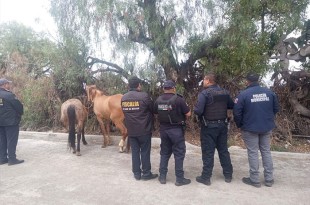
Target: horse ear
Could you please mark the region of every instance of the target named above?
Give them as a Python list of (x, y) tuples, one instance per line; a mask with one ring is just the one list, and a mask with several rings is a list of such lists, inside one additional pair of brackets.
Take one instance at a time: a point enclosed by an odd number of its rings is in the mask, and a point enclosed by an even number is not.
[(85, 85), (85, 88), (87, 96), (87, 101), (92, 101), (91, 96), (91, 95), (90, 91), (91, 87), (87, 85)]
[(96, 94), (96, 85), (86, 85), (85, 83), (85, 88), (87, 95), (88, 101), (91, 101), (92, 102)]
[(93, 101), (94, 97), (95, 99), (96, 91), (97, 91), (95, 86), (91, 86), (89, 89), (90, 100)]

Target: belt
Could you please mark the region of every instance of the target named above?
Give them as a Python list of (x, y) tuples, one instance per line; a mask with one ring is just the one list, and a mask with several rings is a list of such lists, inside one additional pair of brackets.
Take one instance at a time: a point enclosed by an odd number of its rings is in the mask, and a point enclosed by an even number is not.
[(226, 123), (227, 121), (227, 119), (223, 120), (206, 120), (206, 123)]

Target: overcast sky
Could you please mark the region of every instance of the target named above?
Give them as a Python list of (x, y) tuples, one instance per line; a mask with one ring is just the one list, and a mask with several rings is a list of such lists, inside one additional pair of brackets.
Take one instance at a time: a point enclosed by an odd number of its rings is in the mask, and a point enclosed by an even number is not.
[(51, 16), (48, 11), (50, 6), (48, 0), (0, 0), (0, 23), (8, 22), (11, 21), (15, 21), (23, 24), (27, 26), (31, 27), (36, 31), (44, 31), (48, 33), (55, 31), (56, 27)]

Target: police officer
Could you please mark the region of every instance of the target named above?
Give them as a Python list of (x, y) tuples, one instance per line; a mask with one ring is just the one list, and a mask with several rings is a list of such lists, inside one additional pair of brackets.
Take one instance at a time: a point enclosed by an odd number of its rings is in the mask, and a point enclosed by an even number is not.
[(12, 82), (2, 77), (0, 80), (0, 165), (8, 163), (8, 165), (12, 165), (19, 164), (24, 162), (24, 160), (18, 160), (16, 157), (16, 148), (18, 140), (19, 132), (19, 124), (21, 120), (21, 117), (23, 113), (23, 106), (19, 100), (15, 98), (17, 97), (10, 91), (10, 83)]
[(201, 176), (196, 177), (196, 181), (204, 184), (209, 186), (211, 183), (210, 179), (212, 175), (212, 172), (214, 164), (214, 159), (215, 147), (218, 152), (221, 165), (223, 170), (223, 174), (225, 178), (225, 182), (230, 183), (232, 179), (233, 168), (231, 162), (230, 155), (228, 151), (227, 144), (227, 134), (228, 130), (227, 125), (227, 109), (232, 109), (234, 104), (228, 92), (224, 89), (220, 87), (216, 84), (216, 76), (210, 72), (209, 74), (205, 75), (203, 82), (204, 90), (198, 94), (198, 101), (194, 108), (194, 113), (199, 117), (201, 124), (201, 131), (200, 135), (201, 139), (201, 146), (202, 154), (203, 168)]
[[(151, 141), (153, 126), (153, 102), (146, 92), (141, 92), (141, 83), (140, 79), (135, 76), (129, 79), (129, 91), (122, 97), (121, 104), (125, 117), (125, 125), (127, 129), (129, 141), (132, 149), (132, 169), (134, 176), (135, 180), (148, 180), (156, 178), (159, 174), (153, 174), (151, 171), (150, 153), (151, 147)], [(141, 163), (142, 165), (142, 171), (141, 168)]]
[(279, 104), (276, 95), (269, 89), (259, 86), (258, 79), (259, 81), (259, 75), (255, 73), (250, 73), (246, 76), (248, 87), (237, 96), (234, 107), (234, 120), (238, 128), (241, 128), (243, 140), (247, 148), (248, 158), (250, 170), (249, 169), (250, 177), (245, 177), (241, 180), (246, 184), (251, 185), (259, 188), (261, 185), (259, 177), (259, 163), (258, 150), (260, 150), (262, 158), (264, 170), (265, 185), (270, 187), (274, 184), (273, 173), (273, 163), (270, 150), (270, 137), (272, 130), (275, 126), (274, 119), (275, 114), (279, 111)]
[(168, 163), (172, 153), (174, 154), (175, 162), (175, 170), (176, 180), (175, 185), (180, 186), (190, 184), (192, 180), (184, 178), (183, 164), (185, 156), (186, 150), (185, 140), (184, 133), (184, 129), (186, 117), (190, 117), (191, 113), (190, 109), (181, 95), (176, 94), (175, 82), (169, 80), (163, 83), (164, 94), (158, 97), (154, 105), (154, 111), (156, 115), (157, 113), (160, 124), (161, 149), (160, 154), (160, 167), (159, 169), (160, 175), (158, 179), (161, 184), (166, 184), (166, 177), (168, 170)]

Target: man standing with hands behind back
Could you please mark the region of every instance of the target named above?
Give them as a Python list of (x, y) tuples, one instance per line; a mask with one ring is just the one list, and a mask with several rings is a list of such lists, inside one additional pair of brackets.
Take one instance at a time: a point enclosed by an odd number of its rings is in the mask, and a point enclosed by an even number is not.
[(184, 129), (186, 118), (190, 117), (191, 113), (190, 109), (181, 95), (176, 94), (176, 83), (171, 80), (166, 80), (163, 85), (164, 94), (158, 97), (155, 102), (154, 109), (155, 114), (158, 114), (158, 118), (160, 123), (160, 130), (161, 146), (160, 155), (160, 164), (159, 173), (160, 171), (159, 182), (162, 184), (166, 184), (166, 177), (168, 170), (168, 163), (170, 158), (173, 152), (175, 160), (175, 171), (176, 179), (175, 186), (181, 186), (186, 185), (191, 183), (191, 180), (184, 177), (183, 164), (186, 152), (185, 135)]
[(151, 149), (151, 140), (153, 128), (153, 102), (147, 93), (141, 91), (141, 80), (135, 76), (132, 76), (128, 81), (129, 87), (129, 91), (122, 97), (121, 104), (125, 117), (125, 125), (127, 129), (128, 133), (128, 139), (130, 143), (132, 150), (132, 171), (136, 180), (148, 180), (152, 179), (157, 178), (158, 174), (153, 174), (151, 171), (150, 153)]
[(245, 177), (241, 180), (246, 184), (256, 187), (260, 187), (261, 185), (259, 177), (259, 163), (258, 150), (260, 150), (262, 158), (264, 170), (265, 185), (268, 187), (272, 186), (274, 182), (273, 175), (273, 163), (270, 150), (270, 142), (271, 130), (275, 127), (274, 116), (279, 110), (278, 100), (275, 94), (267, 88), (261, 87), (258, 82), (260, 76), (255, 73), (249, 73), (246, 77), (248, 87), (238, 95), (235, 101), (234, 112), (234, 120), (238, 128), (241, 128), (242, 137), (247, 149), (248, 155), (250, 177)]
[(17, 97), (10, 91), (11, 86), (10, 85), (12, 82), (2, 77), (0, 80), (0, 165), (8, 163), (8, 165), (12, 165), (19, 164), (24, 162), (24, 160), (18, 160), (16, 157), (16, 148), (18, 140), (19, 132), (19, 124), (21, 120), (21, 117), (23, 113), (23, 106), (19, 100), (15, 98)]
[(201, 139), (201, 146), (202, 154), (203, 168), (201, 176), (196, 176), (196, 181), (209, 186), (211, 183), (210, 179), (212, 175), (212, 172), (214, 164), (214, 158), (215, 148), (217, 149), (221, 165), (223, 170), (223, 174), (225, 178), (225, 182), (230, 183), (232, 179), (233, 169), (231, 162), (230, 155), (227, 145), (227, 134), (228, 130), (227, 125), (227, 109), (233, 109), (234, 104), (227, 90), (220, 87), (216, 84), (216, 76), (212, 73), (208, 73), (204, 78), (203, 85), (205, 89), (199, 93), (198, 97), (198, 101), (194, 108), (195, 114), (199, 117), (201, 124), (201, 131), (200, 135)]

